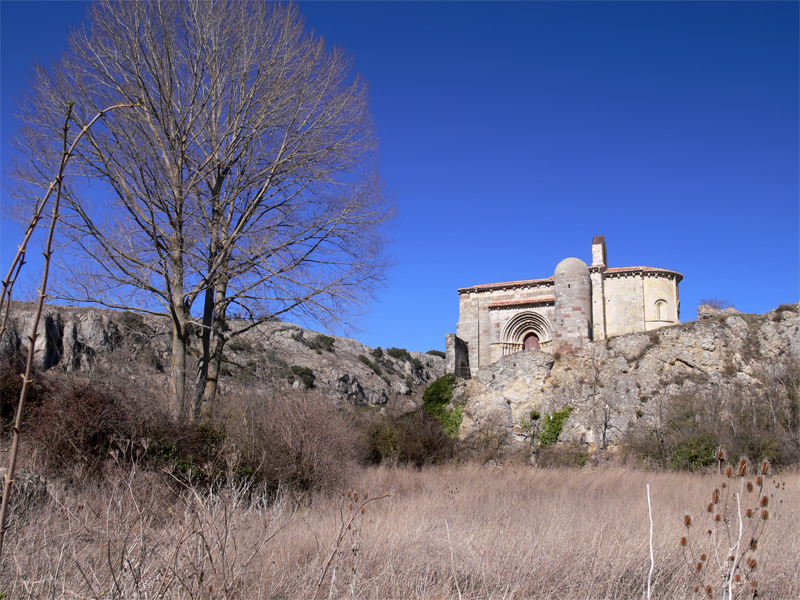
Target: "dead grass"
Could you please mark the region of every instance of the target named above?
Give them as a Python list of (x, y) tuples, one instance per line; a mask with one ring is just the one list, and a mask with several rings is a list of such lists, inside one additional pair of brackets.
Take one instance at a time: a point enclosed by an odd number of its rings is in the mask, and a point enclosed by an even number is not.
[[(293, 506), (286, 500), (268, 503), (252, 490), (224, 490), (204, 497), (188, 489), (175, 496), (160, 475), (145, 472), (107, 478), (106, 484), (67, 489), (50, 487), (50, 499), (30, 509), (29, 518), (8, 534), (6, 559), (0, 571), (0, 589), (11, 598), (314, 598), (377, 598), (480, 599), (645, 598), (649, 562), (646, 484), (650, 483), (655, 523), (655, 564), (652, 598), (690, 598), (691, 585), (679, 546), (685, 512), (700, 520), (719, 477), (682, 474), (635, 472), (621, 469), (545, 470), (520, 467), (489, 470), (471, 465), (407, 469), (372, 468), (357, 477), (358, 500), (344, 496), (316, 496), (309, 506)], [(759, 543), (760, 598), (796, 598), (800, 592), (800, 476), (794, 473), (781, 477), (786, 487), (775, 495), (769, 528)], [(369, 503), (360, 514), (365, 490), (371, 498), (387, 492), (392, 496)]]

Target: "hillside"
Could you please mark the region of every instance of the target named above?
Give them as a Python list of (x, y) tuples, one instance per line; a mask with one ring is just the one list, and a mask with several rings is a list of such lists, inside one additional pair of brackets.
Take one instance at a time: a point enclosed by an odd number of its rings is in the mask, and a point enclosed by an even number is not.
[[(234, 384), (276, 389), (287, 388), (313, 388), (322, 396), (339, 405), (391, 406), (400, 410), (410, 410), (417, 406), (422, 388), (443, 374), (444, 358), (395, 348), (375, 349), (349, 338), (329, 336), (274, 319), (231, 339), (226, 347), (221, 388), (222, 394)], [(146, 377), (155, 386), (168, 386), (171, 341), (169, 324), (167, 320), (132, 313), (92, 308), (47, 306), (40, 324), (36, 360), (38, 369), (68, 372), (79, 378), (114, 375), (132, 379)], [(14, 302), (11, 307), (9, 328), (0, 341), (0, 354), (24, 347), (33, 319), (33, 304)], [(244, 322), (231, 321), (230, 328), (244, 327)], [(199, 341), (190, 351), (196, 356)]]
[[(742, 451), (753, 456), (760, 453), (778, 460), (778, 455), (797, 451), (800, 429), (800, 305), (784, 305), (762, 316), (699, 307), (700, 320), (645, 333), (625, 335), (589, 344), (583, 356), (555, 356), (535, 350), (515, 353), (480, 371), (478, 376), (458, 384), (452, 403), (465, 405), (460, 436), (462, 440), (520, 448), (530, 444), (553, 444), (552, 433), (559, 441), (571, 443), (580, 455), (616, 446), (621, 440), (637, 446), (637, 452), (662, 463), (675, 463), (675, 449), (686, 448), (691, 463), (693, 453), (707, 455), (709, 447), (717, 443), (742, 444)], [(562, 419), (561, 429), (552, 421)]]

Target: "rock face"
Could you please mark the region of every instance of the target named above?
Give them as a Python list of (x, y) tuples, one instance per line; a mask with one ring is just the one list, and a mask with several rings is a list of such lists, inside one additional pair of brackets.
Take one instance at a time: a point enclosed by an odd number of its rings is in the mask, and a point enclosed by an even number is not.
[(454, 395), (454, 402), (466, 403), (460, 437), (468, 441), (490, 428), (511, 446), (529, 443), (539, 417), (569, 406), (573, 409), (565, 425), (562, 439), (572, 439), (603, 447), (611, 445), (639, 419), (655, 420), (665, 400), (684, 394), (722, 393), (763, 384), (764, 380), (779, 375), (779, 371), (800, 360), (800, 308), (799, 304), (782, 306), (763, 316), (741, 314), (732, 310), (718, 311), (710, 307), (700, 307), (701, 320), (645, 333), (630, 334), (590, 343), (582, 354), (555, 356), (534, 350), (515, 353), (481, 369), (477, 376), (460, 383)]
[[(444, 374), (444, 361), (441, 357), (393, 348), (385, 350), (370, 348), (353, 339), (329, 336), (280, 321), (270, 321), (231, 338), (226, 347), (220, 389), (222, 394), (235, 383), (274, 387), (311, 387), (338, 404), (383, 406), (389, 404), (401, 410), (412, 410), (419, 399), (411, 392)], [(89, 374), (98, 369), (112, 370), (129, 377), (148, 376), (155, 385), (166, 385), (171, 353), (171, 332), (167, 320), (132, 313), (99, 309), (48, 306), (40, 319), (35, 358), (37, 368)], [(13, 301), (7, 330), (0, 339), (0, 355), (25, 348), (34, 317), (34, 305)], [(198, 339), (190, 348), (190, 355), (195, 355), (200, 344)], [(232, 321), (231, 329), (245, 327), (244, 323)]]

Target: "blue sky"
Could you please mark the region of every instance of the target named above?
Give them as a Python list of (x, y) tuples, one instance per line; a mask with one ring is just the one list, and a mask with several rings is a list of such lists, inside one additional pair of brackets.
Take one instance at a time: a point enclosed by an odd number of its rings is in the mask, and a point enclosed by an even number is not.
[[(421, 351), (444, 348), (444, 334), (455, 331), (458, 314), (457, 288), (474, 284), (550, 276), (559, 260), (572, 255), (589, 262), (592, 236), (606, 235), (610, 266), (648, 265), (681, 271), (682, 320), (694, 320), (700, 298), (726, 298), (744, 312), (761, 312), (800, 299), (800, 149), (799, 4), (795, 2), (300, 2), (310, 28), (352, 53), (356, 69), (370, 82), (372, 108), (379, 134), (381, 172), (400, 212), (390, 231), (390, 252), (397, 265), (354, 336), (370, 346), (395, 346)], [(8, 137), (14, 127), (14, 100), (35, 57), (44, 62), (64, 51), (68, 28), (81, 22), (83, 2), (10, 2), (0, 2), (2, 23), (0, 131), (3, 167), (9, 159)], [(19, 225), (2, 218), (2, 274), (7, 269), (20, 235)]]

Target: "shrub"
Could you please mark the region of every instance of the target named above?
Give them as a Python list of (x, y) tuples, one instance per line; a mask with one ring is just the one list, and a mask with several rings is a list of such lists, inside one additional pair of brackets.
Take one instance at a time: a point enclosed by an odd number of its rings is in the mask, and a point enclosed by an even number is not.
[(500, 459), (503, 453), (502, 450), (507, 437), (507, 432), (504, 419), (499, 413), (491, 413), (480, 425), (477, 432), (471, 440), (471, 444), (472, 450), (478, 452), (478, 459), (482, 462)]
[(441, 463), (451, 458), (455, 447), (454, 440), (445, 434), (440, 424), (430, 416), (422, 412), (418, 411), (400, 416), (383, 415), (367, 427), (367, 440), (372, 461), (376, 463), (409, 464), (419, 467), (431, 464)]
[[(26, 356), (19, 349), (0, 358), (0, 427), (12, 422), (15, 418), (23, 381), (26, 364)], [(51, 391), (46, 383), (41, 380), (35, 372), (31, 374), (33, 381), (29, 384), (26, 405), (26, 414), (30, 413), (31, 408), (41, 403), (42, 399)]]
[(585, 444), (577, 441), (572, 441), (557, 445), (544, 446), (539, 449), (536, 459), (537, 465), (546, 468), (578, 468), (586, 466), (589, 462), (589, 453)]
[(295, 379), (299, 379), (308, 390), (314, 387), (315, 375), (311, 368), (296, 365), (292, 365), (290, 368), (291, 373), (287, 377), (289, 383), (294, 383)]
[(391, 357), (398, 360), (411, 361), (411, 357), (409, 353), (406, 349), (396, 348), (393, 347), (386, 350), (386, 353)]
[(307, 346), (312, 349), (330, 352), (334, 352), (335, 337), (319, 334), (307, 342)]
[(149, 441), (147, 448), (147, 460), (159, 469), (170, 473), (179, 480), (189, 485), (208, 485), (231, 480), (239, 468), (229, 469), (228, 461), (230, 457), (226, 455), (226, 435), (221, 425), (208, 422), (195, 425), (181, 423), (168, 419), (160, 423), (150, 432), (153, 436)]
[(374, 363), (367, 357), (363, 355), (358, 355), (359, 360), (371, 369), (377, 376), (382, 376), (383, 372), (378, 364)]
[(670, 457), (670, 466), (675, 469), (698, 470), (713, 464), (715, 460), (714, 455), (716, 449), (719, 445), (717, 437), (712, 434), (702, 433), (689, 437), (672, 450)]
[(146, 334), (149, 330), (143, 315), (129, 311), (124, 311), (115, 315), (115, 319), (122, 327), (130, 332), (137, 334)]
[(374, 358), (379, 359), (383, 357), (384, 355), (383, 351), (381, 347), (376, 347), (378, 348), (373, 349), (370, 353)]
[(449, 411), (448, 406), (452, 398), (455, 387), (455, 374), (448, 374), (429, 385), (423, 395), (423, 408), (426, 413), (438, 421), (446, 434), (450, 437), (457, 437), (463, 417), (463, 404), (456, 405)]
[(573, 409), (571, 406), (566, 406), (563, 410), (544, 415), (539, 433), (539, 441), (542, 446), (548, 446), (556, 443), (563, 430), (563, 426), (569, 417)]
[(729, 300), (725, 299), (715, 298), (702, 298), (700, 301), (700, 305), (706, 305), (711, 307), (717, 310), (722, 310), (726, 308), (732, 308), (733, 304)]
[(297, 492), (331, 491), (342, 488), (350, 481), (366, 458), (366, 448), (357, 429), (325, 400), (303, 391), (274, 396), (249, 393), (229, 403), (220, 417), (227, 435), (226, 440), (231, 458), (235, 458), (238, 471), (247, 470), (253, 481), (265, 484), (271, 491), (286, 487)]
[(49, 468), (57, 468), (79, 464), (93, 470), (100, 467), (108, 457), (110, 451), (119, 451), (117, 440), (130, 439), (130, 423), (125, 413), (117, 402), (113, 391), (96, 382), (60, 387), (43, 399), (39, 406), (35, 407), (31, 435), (32, 440)]
[(439, 357), (445, 359), (446, 359), (446, 353), (442, 351), (438, 350), (430, 350), (426, 352), (426, 354)]

